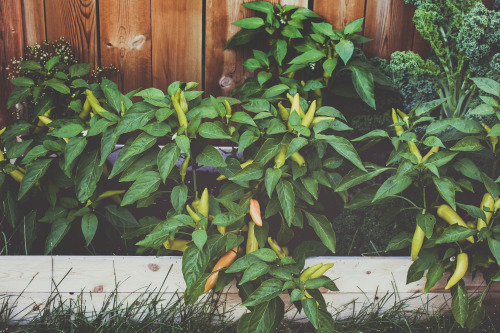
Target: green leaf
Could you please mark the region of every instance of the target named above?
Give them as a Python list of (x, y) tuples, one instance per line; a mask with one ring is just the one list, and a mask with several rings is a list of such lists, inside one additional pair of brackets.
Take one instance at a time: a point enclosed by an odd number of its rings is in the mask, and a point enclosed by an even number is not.
[(464, 133), (471, 134), (477, 134), (482, 132), (483, 130), (480, 124), (475, 120), (467, 119), (469, 120), (455, 118), (455, 120), (451, 125), (457, 130)]
[(98, 182), (102, 174), (102, 167), (98, 163), (98, 149), (96, 149), (87, 154), (83, 155), (79, 160), (76, 171), (75, 182), (76, 192), (78, 200), (83, 203), (92, 196), (97, 186), (97, 182)]
[(263, 95), (263, 98), (270, 98), (275, 97), (290, 89), (287, 85), (283, 84), (277, 84), (279, 85), (275, 85), (267, 89), (266, 90)]
[(182, 271), (188, 290), (195, 288), (195, 284), (205, 271), (211, 258), (210, 257), (209, 252), (205, 250), (200, 250), (196, 245), (192, 244), (184, 251), (182, 259)]
[(346, 65), (348, 61), (349, 61), (353, 54), (354, 49), (354, 45), (352, 41), (344, 39), (341, 39), (335, 46), (335, 50)]
[(40, 64), (32, 60), (26, 60), (28, 61), (23, 61), (18, 64), (19, 66), (19, 67), (31, 70), (39, 70), (43, 67)]
[(286, 220), (289, 226), (290, 226), (293, 220), (295, 212), (294, 210), (295, 206), (295, 193), (292, 184), (288, 181), (284, 180), (280, 180), (276, 187), (280, 203)]
[(479, 218), (485, 220), (486, 220), (485, 212), (480, 208), (472, 205), (468, 205), (457, 203), (457, 207), (458, 206), (463, 209), (474, 218)]
[(315, 137), (319, 140), (325, 140), (334, 150), (352, 163), (357, 167), (362, 170), (366, 171), (366, 170), (358, 154), (352, 144), (345, 138), (332, 135), (318, 135)]
[(477, 234), (477, 230), (472, 230), (457, 224), (455, 224), (446, 228), (439, 238), (436, 240), (436, 244), (453, 243), (467, 238), (476, 234)]
[(403, 249), (411, 245), (412, 241), (412, 236), (410, 233), (406, 232), (400, 232), (400, 233), (393, 237), (389, 242), (385, 250), (386, 252), (389, 251), (395, 251)]
[(274, 12), (273, 5), (270, 3), (266, 1), (255, 1), (242, 4), (245, 7), (249, 9), (262, 12), (267, 14), (271, 14)]
[(482, 294), (474, 297), (469, 300), (468, 313), (466, 323), (467, 328), (471, 331), (482, 323), (486, 315), (486, 310), (482, 302)]
[(176, 163), (180, 156), (180, 150), (175, 143), (169, 143), (164, 146), (161, 150), (158, 155), (157, 162), (161, 178), (164, 183), (168, 176), (174, 167)]
[(378, 168), (374, 170), (369, 172), (358, 169), (351, 169), (349, 172), (342, 180), (335, 189), (336, 192), (344, 191), (350, 188), (360, 184), (371, 179), (384, 172), (390, 170), (390, 168)]
[(258, 29), (242, 29), (234, 35), (233, 35), (224, 48), (224, 50), (247, 44), (248, 43), (250, 42), (258, 35), (259, 31)]
[(283, 61), (286, 55), (287, 51), (287, 42), (281, 39), (277, 39), (276, 41), (276, 45), (273, 51), (274, 51), (273, 54), (276, 60), (280, 66), (282, 65), (282, 61)]
[(217, 214), (214, 218), (212, 222), (214, 225), (223, 226), (229, 226), (234, 223), (238, 221), (246, 215), (246, 213), (234, 212), (227, 212), (225, 213)]
[(200, 136), (210, 139), (229, 139), (232, 137), (224, 130), (223, 125), (221, 122), (205, 122), (200, 126), (198, 131), (199, 131)]
[(19, 201), (29, 190), (47, 171), (53, 159), (49, 158), (47, 159), (39, 159), (35, 161), (28, 165), (26, 169), (26, 173), (23, 178), (20, 184), (18, 196)]
[(184, 135), (178, 135), (177, 137), (176, 135), (175, 141), (177, 145), (181, 150), (181, 151), (185, 153), (190, 157), (191, 155), (190, 145), (190, 141), (188, 137)]
[(53, 78), (51, 79), (46, 81), (42, 84), (50, 87), (56, 91), (61, 93), (64, 94), (70, 94), (70, 88), (61, 81), (59, 79)]
[(432, 136), (428, 136), (423, 142), (423, 144), (429, 147), (440, 147), (446, 149), (446, 148), (442, 142), (438, 137)]
[(259, 262), (260, 260), (259, 258), (250, 254), (248, 254), (236, 260), (226, 271), (226, 273), (235, 273), (240, 272), (246, 269), (256, 262)]
[(271, 249), (267, 248), (261, 248), (251, 253), (251, 255), (256, 257), (263, 261), (268, 262), (272, 262), (278, 259), (278, 257), (276, 253)]
[(29, 151), (24, 157), (21, 162), (22, 165), (28, 164), (32, 162), (35, 158), (38, 158), (46, 155), (48, 151), (43, 145), (38, 145), (29, 150)]
[(318, 23), (312, 22), (312, 25), (315, 32), (318, 33), (322, 34), (326, 36), (333, 36), (334, 34), (332, 25), (326, 22), (320, 22)]
[(313, 228), (317, 235), (325, 246), (333, 253), (335, 253), (336, 237), (332, 224), (325, 216), (304, 211), (306, 215), (309, 224)]
[(455, 170), (463, 174), (464, 176), (474, 180), (476, 180), (480, 182), (484, 182), (483, 181), (481, 177), (481, 172), (478, 168), (473, 161), (468, 158), (462, 158), (456, 162), (452, 165)]
[(427, 238), (431, 237), (433, 233), (434, 227), (436, 220), (435, 216), (429, 213), (424, 213), (426, 214), (418, 214), (416, 218), (417, 223), (424, 232)]
[(127, 150), (125, 154), (121, 157), (121, 161), (126, 160), (133, 156), (140, 154), (144, 152), (156, 144), (157, 140), (157, 137), (148, 134), (143, 132), (137, 136)]
[(208, 238), (206, 230), (201, 229), (193, 231), (192, 235), (192, 239), (193, 241), (200, 251), (202, 251), (205, 244)]
[(301, 301), (302, 306), (305, 314), (310, 321), (314, 328), (317, 329), (318, 327), (318, 306), (316, 300), (312, 298), (306, 298)]
[(14, 89), (10, 95), (7, 101), (7, 108), (10, 108), (14, 106), (14, 105), (23, 101), (27, 98), (30, 93), (31, 89), (28, 87), (21, 86)]
[(240, 170), (235, 174), (231, 177), (228, 179), (232, 181), (236, 181), (240, 182), (253, 180), (262, 178), (264, 174), (264, 167), (259, 163), (253, 162), (253, 163)]
[(491, 237), (488, 237), (488, 245), (490, 250), (492, 254), (495, 258), (497, 262), (498, 265), (500, 265), (500, 240), (495, 239)]
[(486, 189), (493, 197), (494, 198), (498, 197), (500, 194), (500, 186), (493, 181), (490, 177), (485, 174), (486, 173), (481, 172), (481, 178), (486, 188)]
[(141, 128), (146, 125), (149, 121), (155, 117), (155, 113), (157, 110), (157, 108), (148, 103), (144, 102), (139, 102), (130, 107), (120, 121), (117, 126), (115, 131), (117, 135), (130, 132)]
[(268, 168), (266, 171), (265, 178), (265, 184), (267, 193), (269, 197), (270, 198), (271, 198), (275, 188), (282, 175), (282, 173), (281, 169)]
[(140, 199), (144, 198), (148, 196), (152, 193), (157, 190), (161, 182), (160, 176), (157, 172), (153, 171), (148, 171), (139, 176), (124, 195), (121, 206), (129, 205)]
[(105, 218), (110, 222), (117, 228), (132, 228), (139, 227), (138, 221), (136, 219), (130, 212), (129, 210), (123, 207), (119, 207), (113, 204), (114, 205), (109, 205), (105, 206)]
[(238, 333), (270, 333), (275, 332), (284, 315), (284, 306), (283, 302), (280, 298), (276, 297), (267, 302), (258, 305), (251, 311), (253, 312), (243, 314), (238, 321), (237, 330)]
[(64, 149), (64, 163), (62, 168), (65, 172), (68, 177), (70, 177), (70, 172), (73, 164), (77, 157), (81, 155), (85, 148), (87, 144), (87, 140), (83, 137), (74, 137), (69, 140)]
[(349, 23), (344, 29), (344, 34), (348, 35), (351, 34), (359, 32), (363, 31), (362, 30), (364, 19), (365, 18), (360, 18)]
[(29, 87), (34, 85), (35, 84), (33, 80), (29, 78), (25, 77), (17, 77), (10, 80), (10, 82), (14, 85), (18, 87)]
[(433, 176), (433, 181), (436, 187), (436, 188), (441, 196), (453, 209), (454, 210), (456, 210), (455, 195), (455, 186), (452, 180), (451, 180), (447, 177), (443, 177), (439, 178), (435, 176)]
[(246, 124), (253, 126), (257, 126), (255, 122), (247, 113), (243, 112), (236, 112), (232, 115), (231, 120), (231, 121), (239, 123)]
[(376, 109), (376, 104), (374, 94), (374, 81), (373, 74), (367, 70), (360, 67), (349, 66), (352, 72), (352, 81), (356, 91), (360, 98), (373, 109)]
[(90, 71), (90, 64), (88, 63), (78, 63), (80, 64), (75, 64), (69, 67), (69, 72), (71, 77), (79, 76), (83, 76), (89, 73)]
[(58, 218), (57, 220), (53, 221), (50, 233), (46, 238), (45, 247), (45, 254), (48, 254), (57, 246), (67, 233), (69, 231), (70, 223), (66, 218)]
[(495, 96), (500, 97), (499, 84), (499, 83), (489, 78), (481, 77), (477, 77), (479, 78), (471, 78), (477, 86), (478, 88), (487, 93)]
[(282, 293), (282, 288), (283, 284), (279, 279), (272, 278), (261, 283), (259, 287), (251, 294), (248, 297), (242, 304), (244, 306), (255, 306), (262, 303), (269, 301)]
[(247, 29), (256, 29), (264, 25), (265, 24), (263, 19), (258, 17), (251, 17), (243, 19), (242, 19), (232, 23), (233, 25)]
[(468, 293), (466, 289), (464, 281), (460, 279), (459, 283), (452, 287), (451, 292), (452, 290), (452, 299), (451, 306), (453, 315), (455, 319), (460, 325), (461, 327), (465, 327), (465, 325), (468, 315), (468, 308), (469, 304)]
[(429, 269), (426, 276), (426, 281), (424, 291), (424, 293), (428, 293), (431, 288), (439, 281), (443, 278), (445, 270), (440, 261), (438, 261), (433, 264)]
[(412, 178), (404, 175), (400, 176), (395, 175), (388, 178), (380, 187), (377, 191), (372, 201), (373, 202), (395, 195), (403, 191), (410, 186), (412, 182)]
[(432, 122), (427, 126), (426, 133), (428, 135), (440, 134), (444, 131), (455, 122), (455, 119), (451, 119), (447, 118), (445, 119), (437, 120)]
[(310, 63), (314, 63), (323, 58), (326, 56), (324, 52), (314, 49), (312, 49), (296, 57), (289, 62), (289, 64), (301, 64), (306, 63), (306, 64)]
[(256, 162), (265, 165), (281, 150), (281, 145), (279, 141), (273, 138), (268, 138), (264, 143), (259, 150), (257, 154), (254, 159), (254, 163)]
[(429, 112), (435, 109), (441, 105), (446, 102), (446, 98), (442, 98), (444, 99), (438, 99), (427, 102), (422, 103), (418, 105), (418, 106), (415, 110), (415, 116), (420, 116)]
[(213, 146), (207, 145), (203, 150), (196, 158), (196, 162), (205, 166), (214, 167), (226, 167), (227, 165), (224, 159), (221, 155), (219, 151), (215, 148)]
[(97, 217), (93, 214), (87, 214), (82, 217), (81, 225), (82, 231), (86, 242), (86, 246), (88, 246), (94, 237), (97, 230), (98, 225), (98, 221)]
[(172, 206), (178, 214), (181, 214), (183, 210), (187, 200), (188, 193), (188, 189), (186, 185), (182, 184), (182, 185), (175, 186), (172, 190), (170, 198), (172, 205)]
[(379, 129), (375, 129), (359, 137), (352, 140), (350, 140), (355, 142), (359, 141), (362, 141), (377, 138), (385, 138), (390, 139), (390, 138), (387, 132), (383, 130)]
[(254, 262), (251, 266), (246, 269), (240, 281), (239, 281), (238, 285), (248, 282), (265, 274), (269, 272), (270, 268), (269, 265), (262, 261)]

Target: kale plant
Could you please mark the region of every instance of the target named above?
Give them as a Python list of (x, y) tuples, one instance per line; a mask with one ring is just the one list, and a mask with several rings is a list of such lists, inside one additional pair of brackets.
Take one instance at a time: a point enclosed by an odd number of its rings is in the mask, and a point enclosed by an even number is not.
[(453, 118), (460, 117), (466, 114), (472, 115), (471, 109), (479, 103), (474, 83), (470, 79), (471, 77), (486, 76), (494, 79), (500, 77), (500, 13), (488, 10), (479, 0), (404, 0), (408, 3), (417, 7), (413, 18), (416, 28), (425, 40), (429, 42), (431, 49), (430, 59), (424, 60), (417, 54), (410, 51), (402, 52), (396, 52), (392, 55), (389, 70), (392, 75), (396, 85), (400, 89), (405, 101), (405, 107), (408, 111), (421, 101), (426, 102), (437, 98), (441, 99), (441, 118)]

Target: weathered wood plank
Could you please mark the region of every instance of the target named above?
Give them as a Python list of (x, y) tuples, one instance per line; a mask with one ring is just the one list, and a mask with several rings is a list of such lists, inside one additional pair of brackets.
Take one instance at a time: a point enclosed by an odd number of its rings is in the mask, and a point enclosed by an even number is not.
[[(205, 84), (204, 89), (207, 96), (210, 94), (217, 96), (223, 95), (226, 96), (237, 86), (243, 83), (246, 78), (254, 74), (251, 72), (247, 72), (242, 65), (245, 59), (252, 57), (251, 46), (234, 49), (224, 50), (225, 46), (231, 37), (241, 29), (231, 24), (241, 19), (253, 16), (254, 12), (240, 5), (251, 0), (207, 0), (206, 5), (206, 26), (205, 49), (205, 76), (204, 80)], [(272, 3), (277, 3), (307, 7), (307, 0), (273, 0)]]
[(54, 0), (45, 0), (46, 26), (46, 30), (47, 40), (52, 41), (56, 40), (62, 36), (72, 45), (76, 58), (81, 62), (90, 63), (93, 68), (98, 65), (97, 39), (96, 8), (95, 0), (68, 0), (64, 1)]
[[(19, 319), (30, 310), (43, 308), (52, 291), (57, 290), (62, 301), (69, 302), (83, 298), (88, 310), (99, 309), (106, 298), (115, 294), (119, 301), (130, 304), (144, 298), (151, 293), (160, 295), (163, 300), (158, 306), (165, 305), (185, 289), (181, 268), (181, 257), (142, 257), (96, 256), (83, 257), (69, 256), (0, 256), (0, 304), (6, 301), (12, 305), (17, 300), (17, 309), (27, 308), (14, 316)], [(325, 263), (331, 262), (336, 265), (326, 275), (335, 280), (341, 292), (332, 292), (323, 288), (320, 290), (331, 308), (331, 312), (341, 318), (351, 315), (353, 311), (375, 302), (384, 309), (390, 308), (397, 300), (411, 298), (407, 304), (409, 310), (417, 310), (429, 301), (428, 306), (431, 311), (439, 311), (448, 308), (450, 293), (443, 290), (445, 280), (441, 281), (426, 296), (421, 293), (425, 284), (425, 278), (405, 286), (406, 272), (411, 263), (410, 258), (396, 257), (374, 257), (370, 258), (354, 257), (320, 257), (307, 259), (306, 268), (320, 262)], [(241, 304), (234, 281), (223, 290), (223, 297), (227, 309), (234, 309), (233, 316), (237, 318), (247, 311)], [(484, 287), (484, 282), (479, 275), (473, 281), (469, 273), (466, 277), (466, 284), (471, 295), (481, 291)], [(486, 302), (491, 304), (500, 301), (500, 284), (493, 284)], [(288, 295), (282, 294), (282, 299), (290, 306)], [(288, 315), (293, 316), (295, 311), (291, 311)], [(35, 279), (29, 283), (34, 275)]]
[(151, 9), (149, 0), (108, 0), (99, 2), (100, 43), (101, 57), (101, 66), (106, 66), (113, 65), (118, 68), (119, 72), (113, 79), (122, 91), (128, 92), (137, 88), (144, 88), (151, 87), (152, 83), (151, 52), (151, 23), (150, 19)]
[(191, 81), (202, 82), (202, 33), (203, 0), (182, 1), (172, 0), (151, 0), (152, 49), (152, 72), (153, 86), (166, 91), (168, 85), (174, 81), (183, 81), (187, 82)]
[(369, 56), (378, 56), (384, 58), (389, 58), (394, 51), (410, 50), (412, 47), (413, 34), (414, 30), (412, 19), (414, 10), (411, 6), (405, 4), (404, 0), (372, 0), (367, 1), (365, 25), (364, 35), (374, 40), (364, 45), (364, 51)]
[(0, 0), (0, 87), (0, 128), (8, 124), (12, 120), (7, 109), (7, 99), (14, 87), (7, 79), (7, 68), (10, 64), (10, 60), (15, 57), (22, 57), (24, 40), (23, 34), (22, 7), (20, 1), (4, 0)]
[(45, 13), (44, 0), (22, 0), (23, 16), (24, 38), (25, 46), (28, 45), (41, 44), (46, 39), (45, 22)]
[(364, 17), (365, 5), (365, 0), (314, 0), (314, 11), (325, 18), (329, 23), (333, 25), (334, 29), (342, 29), (349, 23), (357, 19)]

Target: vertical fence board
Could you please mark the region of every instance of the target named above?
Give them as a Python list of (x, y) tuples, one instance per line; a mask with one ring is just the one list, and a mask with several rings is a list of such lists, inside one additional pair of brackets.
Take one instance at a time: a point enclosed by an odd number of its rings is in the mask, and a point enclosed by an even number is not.
[(11, 58), (22, 56), (24, 40), (23, 42), (23, 35), (22, 8), (20, 1), (4, 0), (0, 0), (0, 72), (1, 76), (0, 85), (0, 128), (6, 125), (10, 119), (7, 109), (7, 103), (8, 97), (13, 88), (12, 84), (7, 79), (7, 67), (9, 66)]
[(161, 89), (165, 91), (170, 83), (177, 80), (186, 82), (191, 81), (201, 82), (202, 78), (202, 34), (203, 0), (180, 1), (176, 0), (151, 0), (152, 47), (152, 70), (153, 86)]
[(25, 46), (37, 44), (41, 44), (46, 39), (45, 22), (45, 15), (44, 0), (22, 0), (23, 18), (24, 38)]
[(422, 58), (426, 58), (428, 55), (430, 50), (430, 46), (428, 42), (422, 38), (422, 37), (419, 32), (415, 29), (413, 37), (413, 40), (412, 51), (419, 54)]
[(57, 0), (46, 0), (45, 3), (47, 40), (51, 41), (55, 40), (62, 36), (72, 45), (76, 56), (79, 61), (89, 63), (94, 67), (98, 65), (97, 39), (96, 16), (96, 5), (95, 0), (67, 0), (63, 1)]
[(314, 11), (326, 19), (336, 29), (340, 29), (346, 26), (349, 22), (363, 17), (365, 9), (365, 0), (314, 0)]
[[(206, 32), (205, 55), (205, 89), (206, 95), (211, 94), (215, 96), (222, 94), (226, 96), (238, 85), (244, 82), (246, 77), (253, 75), (251, 72), (247, 72), (242, 65), (245, 59), (252, 56), (251, 51), (252, 47), (240, 47), (236, 49), (232, 49), (224, 50), (225, 45), (234, 34), (238, 32), (241, 28), (235, 26), (231, 23), (241, 19), (253, 16), (255, 12), (242, 6), (243, 2), (251, 2), (248, 0), (207, 0), (206, 5)], [(307, 7), (307, 0), (288, 0), (280, 1), (274, 0), (268, 2)]]
[(384, 58), (389, 58), (392, 52), (400, 50), (410, 50), (412, 45), (414, 26), (412, 20), (414, 9), (410, 6), (405, 4), (403, 0), (367, 0), (365, 30), (364, 35), (374, 40), (364, 45), (364, 50), (367, 55), (372, 56), (378, 56)]
[(151, 11), (150, 0), (108, 0), (99, 2), (100, 39), (101, 61), (102, 66), (108, 66), (112, 64), (119, 69), (119, 73), (113, 78), (123, 92), (128, 92), (137, 88), (145, 88), (150, 87), (152, 83), (151, 62), (151, 26), (150, 15)]

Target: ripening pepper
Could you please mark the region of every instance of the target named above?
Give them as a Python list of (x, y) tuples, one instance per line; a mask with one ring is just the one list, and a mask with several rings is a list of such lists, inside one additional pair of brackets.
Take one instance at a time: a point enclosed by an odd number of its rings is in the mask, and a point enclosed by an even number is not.
[[(467, 228), (466, 224), (462, 219), (449, 205), (444, 204), (440, 206), (439, 207), (437, 211), (437, 215), (447, 222), (447, 223), (451, 225), (456, 224)], [(472, 235), (466, 239), (470, 242), (474, 244), (474, 239)]]
[(445, 287), (446, 290), (449, 289), (460, 281), (465, 274), (467, 270), (468, 266), (468, 255), (465, 253), (461, 253), (457, 256), (456, 261), (456, 267), (454, 272), (448, 281), (446, 286)]
[[(482, 220), (483, 219), (478, 218), (477, 223), (477, 229), (478, 231), (487, 226), (489, 223), (492, 217), (492, 213), (494, 210), (495, 201), (493, 197), (488, 193), (485, 193), (483, 196), (480, 206), (480, 207), (484, 212), (486, 217), (486, 221)], [(485, 211), (483, 207), (488, 207), (489, 211)]]
[(163, 244), (166, 249), (178, 251), (183, 252), (186, 251), (184, 250), (188, 247), (188, 243), (191, 241), (179, 239), (167, 239)]
[(304, 157), (298, 152), (295, 152), (289, 157), (294, 161), (300, 166), (305, 166), (306, 164)]
[(209, 189), (205, 188), (200, 198), (200, 202), (199, 207), (197, 211), (203, 215), (203, 216), (208, 218), (209, 208), (209, 195), (208, 190)]
[(276, 168), (277, 169), (282, 167), (285, 163), (287, 150), (288, 150), (288, 146), (284, 145), (282, 145), (281, 150), (275, 155), (274, 160), (275, 163), (274, 168)]
[[(496, 149), (496, 144), (497, 146), (499, 139), (498, 141), (498, 136), (488, 136), (488, 138), (492, 146), (492, 152), (494, 153)], [(487, 125), (483, 123), (482, 122), (482, 127), (484, 128), (488, 135), (491, 131), (491, 128)]]
[(248, 231), (246, 247), (246, 253), (248, 254), (258, 250), (258, 242), (255, 235), (255, 223), (251, 221), (248, 225)]
[(207, 280), (205, 285), (204, 292), (205, 293), (212, 289), (216, 284), (218, 278), (219, 272), (217, 272), (221, 269), (229, 267), (236, 259), (238, 255), (242, 251), (241, 247), (235, 247), (222, 256), (218, 261), (214, 267), (211, 274)]
[(310, 128), (312, 122), (316, 111), (316, 100), (314, 100), (311, 104), (307, 112), (303, 118), (302, 117), (301, 125), (306, 127), (309, 128)]
[(263, 224), (262, 220), (261, 215), (260, 205), (258, 201), (252, 198), (250, 200), (250, 205), (249, 212), (251, 216), (252, 220), (257, 226), (261, 227)]
[(187, 171), (187, 169), (189, 165), (190, 157), (188, 156), (187, 155), (181, 166), (180, 170), (181, 180), (183, 184), (184, 182)]

